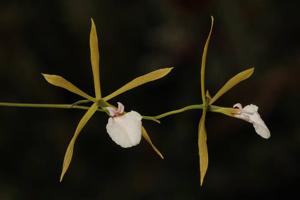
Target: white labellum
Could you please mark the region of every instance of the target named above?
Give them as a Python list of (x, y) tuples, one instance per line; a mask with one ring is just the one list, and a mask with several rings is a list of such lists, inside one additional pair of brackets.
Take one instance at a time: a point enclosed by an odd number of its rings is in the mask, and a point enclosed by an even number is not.
[(111, 117), (108, 120), (108, 122), (106, 128), (107, 131), (112, 140), (119, 145), (124, 148), (128, 148), (136, 145), (140, 143), (142, 132), (141, 134), (142, 124), (142, 117), (139, 113), (135, 111), (131, 111), (127, 113), (124, 113), (124, 106), (120, 103), (118, 101), (118, 108), (106, 107), (109, 112)]
[(264, 122), (261, 118), (258, 112), (258, 108), (257, 106), (252, 104), (248, 105), (243, 108), (241, 104), (239, 103), (236, 104), (232, 107), (238, 109), (239, 109), (239, 113), (233, 115), (236, 117), (240, 119), (242, 119), (253, 124), (254, 127), (257, 134), (266, 139), (270, 138), (270, 132), (268, 128)]

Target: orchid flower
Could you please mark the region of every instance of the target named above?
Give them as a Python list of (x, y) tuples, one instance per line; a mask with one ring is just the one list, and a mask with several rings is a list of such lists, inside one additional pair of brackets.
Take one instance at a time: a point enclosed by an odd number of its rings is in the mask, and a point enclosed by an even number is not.
[(208, 165), (208, 157), (207, 138), (207, 134), (205, 126), (205, 121), (206, 115), (208, 111), (213, 112), (217, 112), (233, 117), (239, 118), (247, 121), (252, 123), (257, 133), (264, 138), (270, 138), (270, 132), (258, 113), (258, 107), (252, 104), (247, 106), (243, 108), (240, 104), (236, 104), (233, 108), (222, 107), (214, 105), (214, 102), (236, 85), (241, 82), (249, 78), (254, 72), (254, 68), (250, 68), (239, 73), (226, 82), (212, 98), (208, 91), (205, 87), (205, 70), (208, 47), (213, 27), (214, 19), (215, 18), (211, 17), (211, 25), (210, 29), (204, 48), (202, 57), (201, 68), (201, 84), (202, 108), (202, 115), (199, 122), (198, 129), (198, 145), (199, 151), (200, 173), (200, 185), (202, 185), (205, 176), (207, 171)]
[[(149, 73), (134, 79), (110, 94), (106, 96), (102, 97), (100, 83), (99, 63), (100, 59), (98, 45), (97, 31), (93, 19), (91, 19), (90, 44), (90, 53), (94, 84), (95, 98), (80, 89), (69, 81), (58, 75), (42, 74), (47, 82), (55, 86), (63, 88), (84, 98), (85, 100), (78, 101), (76, 104), (91, 102), (93, 103), (80, 121), (70, 142), (67, 148), (64, 159), (62, 172), (60, 178), (61, 182), (71, 162), (75, 143), (78, 136), (83, 128), (96, 111), (105, 111), (110, 116), (106, 128), (108, 133), (112, 139), (114, 141), (122, 147), (130, 147), (136, 145), (140, 142), (142, 136), (152, 147), (157, 154), (162, 158), (163, 157), (159, 150), (154, 146), (146, 130), (142, 125), (141, 121), (142, 117), (139, 113), (132, 111), (128, 113), (124, 113), (124, 106), (119, 103), (116, 110), (108, 101), (117, 96), (125, 92), (144, 84), (165, 77), (173, 68), (163, 68)], [(159, 120), (152, 119), (148, 117), (148, 119), (157, 121)]]

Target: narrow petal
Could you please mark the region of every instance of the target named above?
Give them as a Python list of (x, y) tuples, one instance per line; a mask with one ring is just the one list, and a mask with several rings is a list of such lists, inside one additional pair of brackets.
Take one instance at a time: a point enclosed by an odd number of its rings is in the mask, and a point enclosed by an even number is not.
[(121, 116), (113, 117), (109, 118), (108, 123), (106, 127), (108, 133), (112, 140), (119, 145), (124, 148), (128, 148), (136, 145), (140, 143), (142, 133), (141, 132), (142, 125), (141, 121), (142, 117), (138, 112), (132, 111)]
[(202, 186), (208, 167), (208, 156), (207, 139), (207, 135), (205, 126), (206, 110), (207, 109), (203, 109), (202, 117), (201, 118), (199, 122), (198, 129), (198, 145), (199, 153), (200, 171), (200, 185)]
[(211, 16), (211, 25), (209, 33), (207, 38), (206, 41), (203, 51), (201, 65), (201, 88), (202, 102), (204, 103), (206, 101), (205, 94), (206, 90), (205, 92), (205, 74), (206, 62), (207, 54), (209, 43), (213, 28), (214, 20), (213, 16)]
[(254, 68), (250, 68), (248, 69), (243, 71), (239, 73), (226, 82), (213, 97), (210, 102), (210, 104), (212, 104), (223, 95), (228, 91), (239, 83), (247, 79), (253, 74), (254, 70)]
[(142, 135), (145, 140), (149, 143), (155, 152), (159, 155), (161, 159), (164, 159), (164, 157), (160, 151), (158, 149), (152, 142), (150, 137), (145, 128), (142, 126)]
[(73, 154), (74, 146), (77, 138), (79, 134), (83, 128), (89, 120), (97, 110), (98, 108), (97, 103), (94, 103), (85, 114), (80, 121), (70, 142), (68, 146), (64, 157), (63, 166), (62, 172), (60, 178), (60, 182), (61, 182), (71, 162)]
[(94, 86), (96, 98), (99, 99), (101, 98), (100, 78), (99, 67), (99, 54), (98, 41), (96, 27), (94, 23), (93, 19), (91, 19), (91, 23), (92, 23), (91, 27), (90, 36), (90, 52), (92, 69), (94, 82)]
[(55, 86), (63, 88), (69, 91), (85, 98), (91, 101), (94, 101), (94, 98), (84, 92), (67, 80), (60, 76), (56, 75), (44, 74), (42, 73), (43, 76), (47, 82)]
[(109, 95), (105, 96), (102, 100), (107, 101), (127, 91), (132, 89), (149, 82), (154, 81), (158, 79), (162, 78), (168, 74), (173, 69), (171, 68), (164, 68), (157, 70), (144, 75), (136, 78), (126, 84)]

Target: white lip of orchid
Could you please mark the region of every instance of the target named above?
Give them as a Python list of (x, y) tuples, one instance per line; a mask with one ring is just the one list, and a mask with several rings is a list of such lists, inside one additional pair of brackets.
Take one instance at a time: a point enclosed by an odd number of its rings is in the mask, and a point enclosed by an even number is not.
[(232, 107), (239, 110), (239, 112), (233, 115), (236, 117), (240, 119), (242, 119), (253, 124), (254, 127), (257, 134), (266, 139), (270, 138), (270, 132), (268, 128), (264, 122), (261, 118), (258, 112), (258, 108), (257, 106), (252, 104), (248, 105), (243, 108), (241, 104), (239, 103), (236, 104)]
[(107, 124), (106, 129), (109, 135), (114, 142), (124, 148), (128, 148), (136, 145), (140, 143), (142, 132), (141, 134), (142, 124), (142, 116), (138, 113), (134, 111), (131, 111), (127, 113), (124, 113), (124, 106), (122, 103), (118, 102), (118, 108), (108, 107), (105, 108), (108, 110), (111, 117), (109, 119)]

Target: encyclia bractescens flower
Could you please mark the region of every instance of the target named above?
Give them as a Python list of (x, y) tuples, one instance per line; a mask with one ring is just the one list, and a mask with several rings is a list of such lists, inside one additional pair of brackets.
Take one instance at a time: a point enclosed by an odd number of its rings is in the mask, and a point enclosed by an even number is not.
[(232, 115), (235, 117), (246, 121), (253, 124), (253, 128), (254, 127), (257, 134), (266, 139), (270, 138), (270, 132), (268, 128), (264, 122), (261, 118), (258, 112), (258, 106), (252, 104), (248, 105), (243, 108), (241, 104), (240, 103), (236, 103), (233, 107), (233, 108), (238, 109), (238, 112)]
[(122, 103), (118, 102), (118, 108), (111, 107), (107, 107), (105, 108), (109, 111), (110, 117), (106, 126), (106, 129), (109, 135), (113, 141), (119, 145), (124, 148), (128, 148), (139, 144), (141, 140), (142, 132), (142, 117), (139, 113), (135, 111), (131, 111), (127, 113), (124, 113), (124, 106)]
[[(119, 109), (114, 110), (114, 106), (108, 103), (109, 100), (121, 94), (146, 83), (157, 80), (167, 75), (173, 68), (162, 68), (141, 76), (137, 77), (115, 91), (108, 95), (103, 97), (101, 92), (100, 81), (99, 64), (100, 58), (99, 54), (98, 41), (96, 27), (93, 20), (91, 19), (92, 24), (90, 34), (90, 53), (94, 84), (95, 97), (92, 97), (64, 78), (58, 75), (42, 74), (47, 82), (55, 86), (63, 88), (84, 98), (84, 100), (81, 100), (75, 103), (76, 105), (82, 103), (87, 103), (91, 102), (92, 104), (79, 122), (74, 134), (67, 148), (64, 159), (62, 172), (60, 178), (61, 182), (71, 162), (75, 144), (80, 132), (96, 111), (104, 111), (111, 116), (107, 128), (108, 133), (115, 142), (124, 147), (129, 147), (138, 144), (142, 136), (152, 147), (155, 152), (162, 158), (164, 157), (157, 148), (153, 144), (146, 130), (141, 123), (141, 117), (138, 113), (132, 112), (125, 114), (121, 117), (114, 116), (114, 114), (123, 113), (123, 108), (119, 104)], [(126, 140), (125, 135), (119, 134), (126, 132), (128, 137), (129, 131), (131, 131), (132, 137), (130, 136), (131, 141)], [(146, 119), (157, 121), (153, 118), (149, 117)], [(136, 129), (140, 127), (139, 131)], [(126, 126), (123, 124), (128, 123)], [(134, 117), (137, 120), (133, 120)]]
[(231, 117), (235, 117), (243, 119), (252, 123), (255, 129), (258, 134), (265, 138), (269, 138), (270, 134), (269, 130), (265, 124), (261, 119), (257, 111), (257, 107), (253, 105), (246, 106), (245, 108), (242, 108), (241, 105), (237, 104), (237, 108), (232, 108), (216, 106), (214, 105), (215, 101), (235, 86), (241, 82), (249, 78), (254, 72), (254, 68), (250, 68), (243, 71), (239, 73), (227, 81), (216, 93), (213, 97), (211, 97), (208, 90), (206, 90), (205, 83), (205, 74), (206, 60), (208, 48), (209, 43), (212, 32), (214, 22), (214, 18), (211, 16), (211, 25), (209, 33), (205, 43), (202, 56), (201, 69), (201, 84), (202, 108), (202, 115), (199, 122), (198, 129), (198, 145), (199, 151), (200, 173), (200, 185), (202, 185), (205, 176), (208, 168), (208, 157), (207, 138), (207, 134), (205, 126), (205, 122), (206, 116), (208, 111), (213, 112), (218, 112), (227, 115)]

